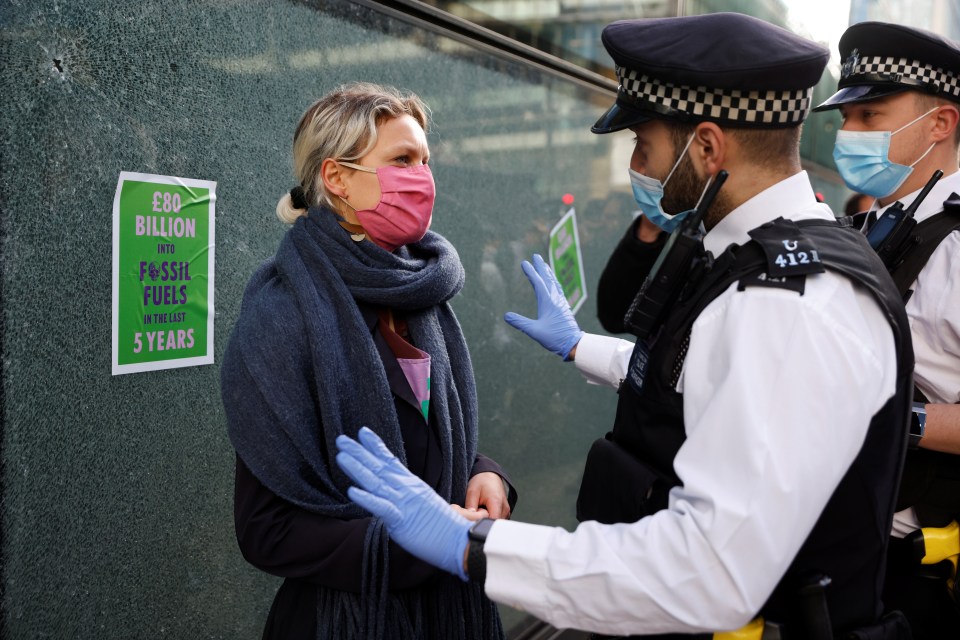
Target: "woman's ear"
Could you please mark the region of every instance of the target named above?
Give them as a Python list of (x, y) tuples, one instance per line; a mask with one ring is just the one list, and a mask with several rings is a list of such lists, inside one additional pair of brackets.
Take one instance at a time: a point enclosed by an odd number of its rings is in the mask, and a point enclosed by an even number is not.
[(339, 164), (331, 158), (326, 158), (322, 163), (320, 171), (321, 178), (327, 190), (332, 194), (348, 200), (347, 188), (341, 168)]
[(694, 132), (694, 140), (691, 146), (691, 150), (695, 166), (699, 168), (705, 176), (713, 176), (717, 174), (727, 160), (728, 142), (722, 129), (712, 121), (698, 124)]

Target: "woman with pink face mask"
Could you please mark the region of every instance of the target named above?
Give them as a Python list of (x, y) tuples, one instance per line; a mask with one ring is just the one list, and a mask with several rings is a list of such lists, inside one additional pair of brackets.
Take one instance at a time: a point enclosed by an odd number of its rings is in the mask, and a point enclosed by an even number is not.
[(479, 587), (424, 564), (390, 542), (381, 521), (352, 503), (346, 492), (351, 483), (334, 462), (338, 434), (356, 435), (362, 425), (372, 429), (401, 454), (407, 467), (445, 497), (451, 508), (472, 519), (509, 516), (517, 496), (499, 465), (477, 452), (477, 397), (470, 358), (460, 327), (448, 301), (464, 286), (464, 271), (456, 251), (442, 236), (429, 230), (435, 196), (426, 135), (428, 112), (418, 97), (388, 87), (359, 83), (338, 88), (308, 108), (294, 134), (293, 162), (298, 185), (277, 204), (278, 217), (291, 225), (276, 254), (256, 271), (247, 286), (238, 319), (223, 358), (221, 388), (231, 441), (236, 449), (235, 524), (239, 547), (247, 560), (262, 571), (285, 578), (268, 616), (263, 638), (483, 639), (504, 637), (497, 612)]

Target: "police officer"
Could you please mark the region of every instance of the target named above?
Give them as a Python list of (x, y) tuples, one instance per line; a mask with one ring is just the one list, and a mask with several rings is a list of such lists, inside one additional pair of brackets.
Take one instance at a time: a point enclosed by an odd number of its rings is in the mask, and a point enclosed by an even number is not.
[(814, 110), (840, 109), (844, 120), (834, 151), (837, 167), (848, 187), (877, 198), (876, 217), (881, 217), (896, 200), (909, 207), (936, 169), (945, 174), (919, 205), (915, 214), (917, 225), (901, 263), (888, 265), (906, 301), (916, 361), (914, 376), (917, 399), (923, 408), (913, 421), (913, 449), (908, 454), (891, 544), (885, 600), (905, 610), (918, 638), (960, 637), (960, 617), (942, 579), (931, 579), (941, 568), (922, 567), (914, 556), (914, 544), (901, 541), (922, 527), (941, 527), (960, 517), (960, 444), (960, 310), (960, 175), (957, 158), (960, 135), (960, 46), (931, 32), (894, 24), (867, 22), (851, 26), (841, 38), (839, 48), (843, 65), (837, 93)]
[[(905, 637), (901, 618), (881, 619), (880, 572), (892, 514), (895, 479), (906, 445), (912, 361), (905, 314), (894, 286), (860, 232), (840, 226), (827, 206), (819, 203), (798, 158), (800, 127), (828, 55), (822, 47), (762, 21), (735, 13), (617, 22), (604, 28), (603, 42), (614, 61), (621, 84), (616, 103), (592, 128), (597, 134), (630, 129), (637, 138), (629, 166), (637, 202), (665, 220), (683, 218), (722, 169), (730, 175), (706, 214), (704, 246), (716, 259), (709, 270), (681, 275), (682, 294), (657, 332), (636, 344), (581, 332), (550, 269), (538, 257), (523, 266), (537, 293), (538, 318), (507, 314), (507, 321), (576, 366), (590, 379), (619, 389), (618, 412), (608, 447), (599, 444), (585, 473), (595, 480), (579, 497), (585, 521), (574, 531), (501, 520), (468, 523), (403, 467), (369, 430), (360, 429), (359, 442), (342, 436), (338, 463), (362, 489), (351, 488), (350, 497), (383, 519), (393, 539), (412, 553), (466, 579), (483, 581), (487, 595), (564, 628), (573, 627), (610, 635), (699, 634), (741, 627), (760, 614), (770, 629), (779, 624), (795, 637), (818, 638), (871, 626), (880, 638)], [(850, 395), (848, 384), (865, 376), (878, 382), (877, 393)]]
[(624, 318), (647, 274), (655, 262), (669, 235), (655, 224), (641, 211), (632, 221), (608, 259), (600, 276), (596, 292), (597, 316), (602, 327), (608, 332), (614, 334), (627, 332), (624, 322)]

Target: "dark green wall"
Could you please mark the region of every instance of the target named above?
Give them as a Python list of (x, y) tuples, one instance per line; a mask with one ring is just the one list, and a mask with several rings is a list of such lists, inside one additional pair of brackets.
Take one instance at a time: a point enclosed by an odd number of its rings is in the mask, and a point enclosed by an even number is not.
[[(628, 157), (612, 157), (612, 136), (594, 137), (587, 130), (611, 97), (346, 2), (179, 0), (160, 3), (36, 0), (0, 3), (0, 203), (2, 231), (2, 633), (3, 638), (257, 638), (278, 581), (246, 565), (235, 546), (232, 519), (233, 450), (227, 438), (219, 392), (219, 360), (238, 310), (243, 285), (258, 263), (273, 253), (285, 229), (272, 213), (278, 197), (292, 186), (290, 143), (294, 126), (309, 103), (341, 82), (360, 80), (390, 83), (418, 92), (433, 108), (436, 125), (430, 137), (438, 191), (434, 226), (458, 247), (468, 274), (467, 286), (455, 302), (478, 372), (482, 450), (504, 463), (522, 493), (516, 518), (572, 527), (575, 495), (586, 449), (612, 422), (615, 394), (583, 383), (577, 373), (501, 322), (505, 310), (534, 313), (533, 297), (517, 263), (535, 251), (544, 251), (564, 192), (576, 194), (588, 285), (592, 296), (602, 265), (629, 221), (629, 196), (623, 185), (606, 213), (600, 213), (613, 175), (625, 174)], [(215, 365), (111, 376), (111, 246), (113, 196), (121, 170), (217, 181)], [(599, 331), (592, 299), (578, 313), (585, 330)]]

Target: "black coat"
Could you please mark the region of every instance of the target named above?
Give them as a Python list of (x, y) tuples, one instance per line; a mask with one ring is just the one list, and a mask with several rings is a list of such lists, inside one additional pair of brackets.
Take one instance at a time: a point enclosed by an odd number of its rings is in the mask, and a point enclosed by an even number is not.
[[(314, 640), (316, 634), (317, 586), (359, 593), (361, 589), (361, 571), (365, 537), (370, 518), (343, 520), (322, 516), (298, 507), (277, 496), (261, 483), (237, 456), (234, 507), (235, 526), (238, 544), (246, 560), (259, 569), (285, 579), (274, 600), (263, 635), (263, 639), (292, 640), (301, 638)], [(375, 310), (361, 308), (382, 359), (393, 394), (410, 470), (435, 488), (439, 485), (443, 465), (438, 437), (433, 427), (427, 425), (401, 368), (378, 328), (379, 323)], [(391, 541), (389, 564), (389, 589), (395, 591), (427, 587), (444, 572), (416, 559)], [(470, 477), (491, 470), (510, 482), (496, 462), (478, 453)], [(509, 495), (511, 508), (516, 504), (517, 494), (511, 485)]]

